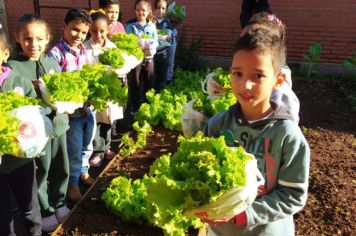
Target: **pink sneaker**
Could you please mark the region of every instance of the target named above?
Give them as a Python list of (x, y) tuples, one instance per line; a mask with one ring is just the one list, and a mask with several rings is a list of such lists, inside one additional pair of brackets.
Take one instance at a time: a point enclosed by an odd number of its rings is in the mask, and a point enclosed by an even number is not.
[(47, 232), (51, 232), (53, 231), (58, 227), (59, 223), (55, 215), (54, 214), (48, 217), (42, 218), (42, 231)]
[(111, 159), (116, 156), (116, 153), (109, 149), (105, 150), (105, 158), (110, 160)]
[(56, 210), (55, 215), (59, 223), (62, 223), (63, 221), (67, 216), (70, 212), (70, 209), (65, 205), (57, 209)]
[(96, 153), (98, 154), (94, 154), (94, 155), (90, 160), (90, 166), (93, 167), (99, 167), (101, 163), (104, 158), (104, 153)]

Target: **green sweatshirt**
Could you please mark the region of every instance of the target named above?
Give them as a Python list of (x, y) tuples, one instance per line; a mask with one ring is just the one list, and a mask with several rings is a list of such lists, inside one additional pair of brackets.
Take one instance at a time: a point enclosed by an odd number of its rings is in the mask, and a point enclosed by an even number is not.
[[(11, 71), (9, 75), (6, 78), (2, 85), (0, 85), (0, 92), (4, 93), (5, 92), (11, 90), (13, 90), (25, 96), (34, 97), (36, 97), (36, 94), (31, 82), (30, 82), (20, 75), (13, 71)], [(34, 160), (32, 159), (20, 158), (9, 155), (4, 155), (0, 158), (2, 158), (0, 166), (0, 174), (9, 173), (18, 168)]]
[(228, 144), (232, 146), (242, 145), (247, 152), (253, 154), (256, 158), (258, 163), (258, 167), (266, 180), (265, 184), (266, 194), (256, 198), (252, 205), (247, 208), (245, 212), (247, 222), (246, 226), (230, 223), (223, 224), (218, 227), (210, 226), (209, 228), (208, 235), (222, 235), (226, 236), (231, 235), (284, 235), (282, 236), (294, 235), (294, 228), (293, 215), (302, 209), (306, 203), (307, 198), (310, 156), (310, 150), (308, 144), (301, 131), (288, 112), (283, 106), (279, 106), (275, 103), (271, 102), (275, 112), (269, 117), (250, 124), (243, 116), (240, 105), (238, 103), (230, 107), (228, 111), (220, 113), (208, 120), (204, 128), (205, 135), (217, 137), (223, 134)]

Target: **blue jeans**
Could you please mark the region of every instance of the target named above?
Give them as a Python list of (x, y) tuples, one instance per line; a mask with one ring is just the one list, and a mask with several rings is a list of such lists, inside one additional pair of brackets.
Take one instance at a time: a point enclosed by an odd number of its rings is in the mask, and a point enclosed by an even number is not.
[(166, 81), (172, 82), (171, 81), (173, 80), (174, 72), (174, 63), (176, 48), (177, 46), (177, 42), (176, 37), (173, 37), (172, 44), (168, 49), (168, 64), (167, 73), (167, 77)]
[(88, 108), (86, 111), (86, 116), (76, 117), (69, 117), (69, 124), (70, 128), (67, 130), (67, 145), (70, 169), (69, 185), (78, 185), (81, 173), (88, 173), (89, 167), (89, 159), (93, 152), (93, 139), (95, 135), (96, 124), (95, 117), (95, 113)]

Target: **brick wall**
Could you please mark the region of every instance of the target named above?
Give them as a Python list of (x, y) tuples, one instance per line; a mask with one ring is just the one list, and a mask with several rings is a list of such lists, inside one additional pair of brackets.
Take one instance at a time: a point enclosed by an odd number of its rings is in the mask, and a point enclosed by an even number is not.
[[(291, 0), (269, 0), (270, 4), (274, 12), (287, 26), (287, 35), (288, 57), (288, 61), (303, 61), (303, 54), (307, 52), (309, 45), (316, 42), (321, 43), (323, 50), (321, 62), (330, 63), (339, 63), (349, 56), (356, 53), (356, 0), (315, 0), (311, 1)], [(198, 0), (177, 0), (176, 2), (186, 6), (187, 17), (184, 23), (179, 29), (180, 33), (184, 33), (185, 39), (189, 40), (201, 38), (203, 41), (202, 50), (202, 54), (208, 56), (230, 57), (233, 45), (240, 32), (239, 17), (240, 12), (241, 0), (236, 1)], [(14, 34), (15, 20), (25, 12), (33, 12), (33, 1), (27, 0), (5, 0), (8, 24), (10, 35)], [(57, 10), (41, 9), (42, 16), (48, 21), (55, 35), (60, 35), (62, 31), (63, 19), (66, 10)], [(54, 0), (40, 0), (40, 3), (48, 5), (55, 4), (63, 6), (82, 7), (87, 8), (89, 2), (84, 0), (64, 0), (60, 1)], [(134, 0), (121, 0), (121, 8), (124, 22), (134, 17)], [(92, 0), (93, 7), (97, 9), (97, 0)]]

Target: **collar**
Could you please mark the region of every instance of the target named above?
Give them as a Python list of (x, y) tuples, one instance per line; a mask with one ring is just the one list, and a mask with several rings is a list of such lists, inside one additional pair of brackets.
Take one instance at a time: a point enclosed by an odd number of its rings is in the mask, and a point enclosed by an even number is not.
[(109, 46), (108, 43), (108, 39), (105, 39), (104, 46), (102, 46), (96, 43), (91, 39), (93, 38), (90, 38), (89, 41), (90, 45), (92, 49), (100, 49), (107, 48)]
[(11, 72), (11, 69), (9, 67), (3, 66), (0, 69), (1, 69), (3, 73), (1, 74), (0, 75), (0, 85), (1, 87)]
[[(78, 54), (78, 52), (70, 47), (70, 45), (65, 41), (63, 37), (62, 37), (60, 41), (60, 43), (65, 51), (66, 51), (74, 55), (75, 56), (79, 55)], [(81, 54), (85, 53), (86, 50), (82, 43), (79, 46), (79, 54)]]

